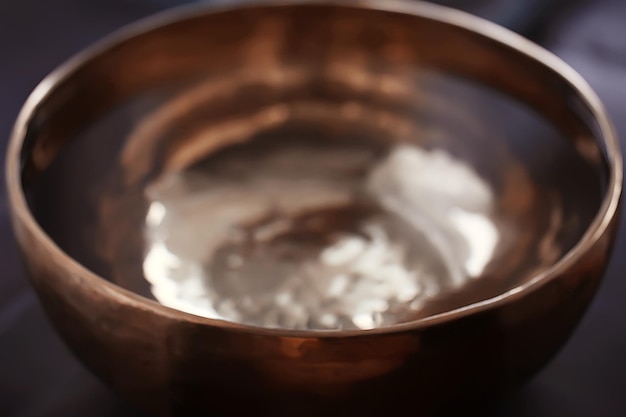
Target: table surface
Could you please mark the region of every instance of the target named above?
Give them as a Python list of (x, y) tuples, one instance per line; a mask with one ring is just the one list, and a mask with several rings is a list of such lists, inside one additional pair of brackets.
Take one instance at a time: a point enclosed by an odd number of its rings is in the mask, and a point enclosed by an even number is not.
[[(0, 415), (7, 417), (34, 417), (49, 416), (82, 417), (141, 416), (113, 394), (75, 360), (52, 330), (23, 274), (11, 233), (2, 178), (0, 201), (0, 338)], [(624, 277), (626, 270), (626, 233), (622, 227), (613, 259), (597, 297), (577, 331), (559, 355), (525, 387), (509, 398), (493, 405), (486, 416), (533, 417), (626, 417), (626, 282)], [(165, 0), (22, 0), (0, 1), (0, 133), (2, 158), (11, 126), (21, 105), (39, 80), (61, 62), (96, 39), (125, 24), (163, 8)], [(626, 143), (626, 1), (591, 1), (559, 2), (561, 7), (543, 11), (531, 21), (526, 13), (523, 21), (510, 21), (511, 13), (503, 21), (557, 53), (586, 77), (604, 101)], [(494, 19), (488, 12), (484, 7), (476, 11)], [(495, 6), (516, 1), (494, 0)]]

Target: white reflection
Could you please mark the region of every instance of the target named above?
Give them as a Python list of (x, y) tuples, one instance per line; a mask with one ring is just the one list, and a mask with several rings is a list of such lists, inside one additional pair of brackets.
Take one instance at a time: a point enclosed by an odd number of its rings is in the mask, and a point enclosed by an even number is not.
[(499, 232), (491, 220), (480, 214), (468, 212), (458, 207), (452, 207), (448, 215), (451, 222), (463, 236), (468, 245), (469, 250), (469, 254), (465, 264), (468, 273), (473, 276), (477, 276), (482, 273), (492, 257), (498, 241)]
[[(145, 220), (148, 248), (143, 267), (155, 298), (164, 305), (198, 315), (270, 327), (333, 329), (350, 328), (366, 329), (394, 324), (419, 310), (431, 299), (450, 289), (461, 287), (487, 267), (500, 238), (491, 218), (494, 204), (491, 189), (469, 166), (441, 151), (427, 151), (411, 146), (399, 146), (382, 161), (356, 151), (327, 148), (285, 149), (226, 166), (223, 172), (236, 173), (233, 177), (180, 174), (151, 185), (147, 192), (151, 204)], [(337, 223), (336, 211), (358, 212), (357, 207), (373, 204), (378, 208), (349, 227), (344, 219)], [(308, 221), (343, 225), (340, 229), (317, 232)], [(346, 174), (370, 169), (366, 176)]]
[(146, 219), (146, 223), (148, 226), (155, 227), (159, 226), (163, 220), (166, 214), (166, 209), (164, 205), (157, 201), (154, 201), (150, 206), (147, 215)]
[(415, 228), (421, 230), (444, 258), (449, 269), (450, 279), (455, 286), (463, 285), (470, 277), (480, 276), (491, 259), (499, 239), (499, 232), (492, 219), (493, 203), (493, 195), (489, 186), (471, 167), (440, 150), (428, 151), (412, 146), (400, 146), (391, 153), (386, 162), (373, 171), (369, 183), (370, 190), (388, 210), (407, 220)]

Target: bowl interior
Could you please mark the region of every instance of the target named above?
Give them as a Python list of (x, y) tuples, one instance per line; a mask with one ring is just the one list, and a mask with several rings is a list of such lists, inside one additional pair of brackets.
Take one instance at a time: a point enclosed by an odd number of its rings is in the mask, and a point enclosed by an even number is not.
[[(591, 130), (577, 137), (510, 92), (486, 84), (441, 60), (452, 55), (463, 64), (479, 58), (461, 47), (488, 42), (480, 36), (463, 38), (455, 27), (424, 17), (332, 6), (285, 6), (241, 9), (192, 17), (135, 37), (88, 66), (80, 83), (89, 90), (99, 82), (109, 89), (143, 81), (154, 66), (167, 75), (122, 97), (95, 121), (85, 119), (44, 168), (24, 182), (28, 203), (40, 225), (64, 251), (98, 274), (134, 292), (192, 314), (266, 327), (309, 329), (367, 329), (411, 321), (494, 297), (518, 286), (555, 263), (581, 239), (600, 207), (607, 183), (605, 164)], [(44, 124), (31, 134), (35, 144), (46, 140)], [(516, 74), (497, 74), (495, 61), (493, 75), (514, 86)], [(137, 71), (128, 73), (114, 64), (130, 60)]]

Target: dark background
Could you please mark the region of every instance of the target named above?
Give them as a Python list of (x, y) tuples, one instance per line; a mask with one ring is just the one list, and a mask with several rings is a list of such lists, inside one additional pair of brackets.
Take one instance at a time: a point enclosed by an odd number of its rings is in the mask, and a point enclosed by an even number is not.
[[(115, 396), (73, 358), (49, 326), (21, 270), (10, 229), (2, 174), (0, 201), (0, 370), (0, 417), (38, 417), (42, 416), (89, 417), (140, 416)], [(626, 283), (623, 276), (626, 271), (626, 234), (622, 226), (614, 257), (597, 298), (570, 342), (555, 360), (523, 389), (503, 401), (493, 404), (485, 416), (504, 417), (625, 417), (626, 412)], [(13, 121), (28, 94), (49, 71), (73, 54), (100, 37), (127, 23), (181, 1), (169, 0), (0, 0), (0, 141), (2, 158)], [(466, 9), (512, 28), (557, 53), (584, 75), (603, 99), (626, 144), (626, 0), (620, 0), (447, 0), (449, 4)]]

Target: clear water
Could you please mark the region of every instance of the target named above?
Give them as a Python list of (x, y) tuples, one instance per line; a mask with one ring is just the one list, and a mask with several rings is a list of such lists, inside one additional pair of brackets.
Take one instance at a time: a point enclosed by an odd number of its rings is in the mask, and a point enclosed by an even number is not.
[(165, 305), (202, 316), (261, 326), (303, 329), (367, 329), (393, 324), (411, 317), (429, 299), (481, 275), (498, 243), (498, 230), (492, 221), (494, 198), (489, 187), (471, 168), (442, 151), (425, 151), (410, 145), (399, 146), (377, 161), (365, 146), (359, 152), (338, 146), (311, 147), (302, 145), (278, 147), (262, 153), (252, 160), (241, 156), (229, 157), (207, 170), (200, 167), (190, 171), (163, 177), (148, 188), (146, 194), (151, 204), (145, 222), (145, 237), (148, 244), (143, 270), (155, 298)]

